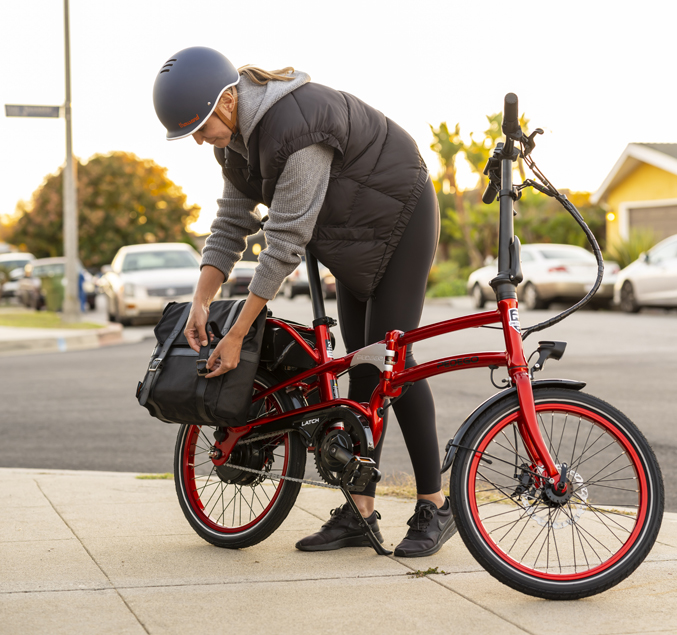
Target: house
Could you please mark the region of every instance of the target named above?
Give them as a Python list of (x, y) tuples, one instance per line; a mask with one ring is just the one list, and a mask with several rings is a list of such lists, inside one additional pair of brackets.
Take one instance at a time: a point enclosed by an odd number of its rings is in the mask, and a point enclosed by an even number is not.
[(600, 187), (591, 197), (591, 203), (604, 205), (607, 210), (607, 239), (610, 244), (619, 239), (628, 239), (632, 230), (651, 230), (654, 234), (657, 241), (677, 233), (677, 143), (630, 143), (626, 148)]

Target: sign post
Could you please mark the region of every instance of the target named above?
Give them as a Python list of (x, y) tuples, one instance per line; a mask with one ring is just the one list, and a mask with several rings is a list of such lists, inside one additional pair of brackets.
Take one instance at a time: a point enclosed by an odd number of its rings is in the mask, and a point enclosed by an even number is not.
[(66, 284), (63, 311), (63, 320), (67, 322), (78, 322), (80, 318), (78, 251), (77, 191), (72, 152), (72, 130), (70, 70), (69, 9), (69, 0), (64, 0), (65, 58), (65, 82), (66, 96), (64, 106), (24, 105), (5, 105), (5, 113), (7, 117), (40, 117), (53, 118), (66, 117), (66, 164), (63, 174), (63, 243), (66, 262), (65, 272)]

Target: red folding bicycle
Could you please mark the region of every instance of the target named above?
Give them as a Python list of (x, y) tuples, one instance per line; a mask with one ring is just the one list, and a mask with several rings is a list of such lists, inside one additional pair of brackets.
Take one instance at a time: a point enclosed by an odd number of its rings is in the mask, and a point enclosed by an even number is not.
[[(537, 361), (529, 368), (522, 342), (529, 334), (555, 324), (588, 302), (601, 283), (604, 262), (597, 242), (575, 207), (551, 185), (530, 158), (539, 129), (527, 137), (519, 127), (516, 95), (506, 95), (503, 128), (506, 141), (498, 144), (485, 170), (490, 182), (482, 200), (500, 200), (498, 274), (492, 282), (498, 309), (436, 323), (407, 332), (389, 331), (383, 340), (334, 360), (330, 327), (337, 323), (325, 314), (316, 259), (307, 252), (314, 319), (312, 328), (269, 316), (247, 425), (239, 427), (180, 426), (175, 453), (175, 481), (181, 507), (196, 533), (217, 547), (244, 548), (266, 539), (287, 517), (304, 482), (340, 489), (359, 518), (352, 496), (381, 477), (371, 456), (382, 433), (384, 411), (414, 382), (434, 375), (471, 368), (506, 368), (511, 383), (472, 412), (449, 442), (441, 471), (451, 470), (450, 493), (456, 526), (468, 550), (491, 575), (521, 592), (548, 599), (574, 599), (593, 595), (616, 585), (635, 570), (653, 547), (661, 524), (664, 500), (662, 477), (652, 449), (636, 426), (614, 407), (582, 391), (584, 382), (559, 379), (533, 380), (548, 359), (559, 359), (564, 352), (565, 342), (539, 341)], [(516, 289), (521, 280), (520, 243), (513, 230), (513, 203), (528, 186), (557, 199), (577, 221), (585, 233), (598, 260), (598, 281), (583, 300), (552, 319), (521, 330)], [(449, 356), (405, 369), (406, 346), (437, 335), (494, 324), (503, 330), (506, 350)], [(356, 365), (367, 363), (380, 368), (380, 382), (367, 404), (339, 397), (337, 377)], [(513, 186), (513, 163), (521, 156), (537, 178)], [(313, 452), (321, 482), (303, 480), (307, 452)], [(379, 544), (365, 521), (362, 527), (378, 554), (391, 554)]]

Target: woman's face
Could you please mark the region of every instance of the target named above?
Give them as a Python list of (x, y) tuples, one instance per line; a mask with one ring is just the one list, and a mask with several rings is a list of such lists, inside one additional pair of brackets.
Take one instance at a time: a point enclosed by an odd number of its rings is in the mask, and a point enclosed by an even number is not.
[(192, 136), (199, 145), (206, 142), (219, 148), (224, 148), (230, 143), (232, 136), (232, 132), (228, 126), (222, 121), (223, 116), (232, 123), (234, 118), (234, 111), (237, 103), (235, 98), (237, 91), (234, 86), (230, 91), (224, 92), (217, 107), (221, 116), (221, 118), (216, 114), (212, 114), (203, 126), (196, 132)]
[(224, 148), (230, 143), (232, 135), (231, 131), (216, 115), (212, 115), (200, 129), (192, 135), (195, 141), (200, 145), (205, 142), (219, 148)]

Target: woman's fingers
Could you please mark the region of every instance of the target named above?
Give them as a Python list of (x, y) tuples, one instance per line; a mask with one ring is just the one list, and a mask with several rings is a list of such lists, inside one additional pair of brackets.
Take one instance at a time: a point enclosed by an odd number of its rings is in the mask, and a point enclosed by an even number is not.
[(184, 335), (190, 347), (198, 353), (201, 347), (207, 346), (209, 340), (207, 336), (206, 327), (209, 311), (206, 307), (199, 307), (195, 310), (195, 305), (193, 305), (184, 330)]
[(228, 335), (217, 346), (210, 356), (205, 367), (212, 372), (204, 376), (207, 378), (216, 377), (236, 368), (240, 360), (240, 352), (243, 341)]

